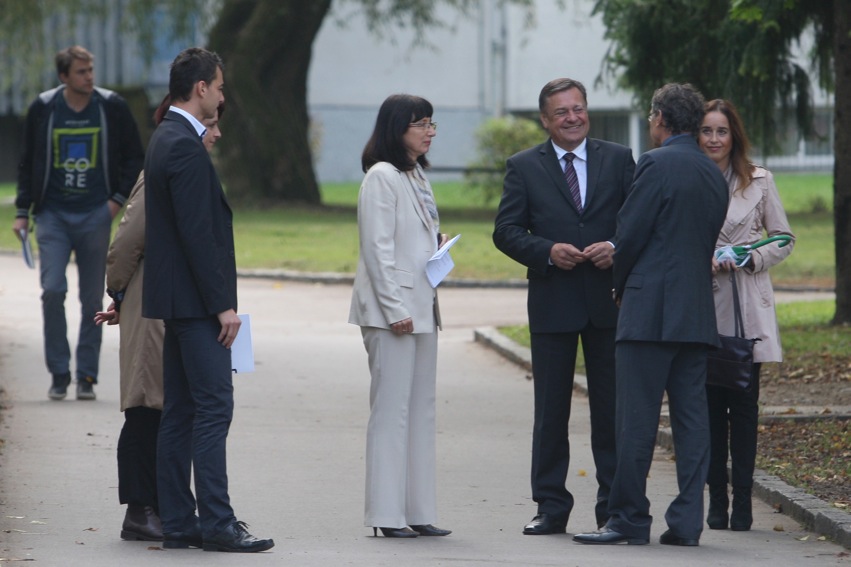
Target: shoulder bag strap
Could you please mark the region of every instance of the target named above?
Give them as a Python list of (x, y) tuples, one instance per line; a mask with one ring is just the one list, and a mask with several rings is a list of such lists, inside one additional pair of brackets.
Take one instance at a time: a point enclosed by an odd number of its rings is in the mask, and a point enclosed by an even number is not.
[(732, 284), (732, 288), (734, 304), (735, 333), (737, 337), (744, 338), (744, 328), (737, 285), (736, 271), (732, 271), (730, 277)]

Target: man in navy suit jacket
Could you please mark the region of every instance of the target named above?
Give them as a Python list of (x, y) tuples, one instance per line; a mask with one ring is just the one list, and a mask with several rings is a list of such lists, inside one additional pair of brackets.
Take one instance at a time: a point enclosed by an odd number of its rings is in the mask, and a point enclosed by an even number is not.
[(703, 490), (709, 463), (709, 426), (705, 386), (707, 349), (718, 344), (712, 288), (711, 261), (716, 241), (726, 215), (729, 189), (719, 169), (699, 148), (695, 138), (704, 115), (704, 97), (690, 85), (668, 84), (654, 92), (650, 117), (650, 136), (659, 147), (640, 156), (631, 192), (618, 216), (618, 248), (614, 256), (614, 295), (620, 304), (616, 352), (617, 384), (617, 469), (609, 501), (610, 520), (601, 531), (576, 535), (573, 540), (594, 544), (648, 544), (652, 519), (646, 494), (646, 481), (652, 460), (663, 394), (667, 391), (675, 448), (679, 494), (669, 506), (665, 518), (669, 529), (660, 536), (661, 544), (698, 546), (703, 521)]
[[(504, 190), (495, 222), (494, 243), (501, 251), (528, 268), (528, 304), (535, 400), (531, 482), (538, 513), (522, 532), (528, 535), (564, 533), (575, 500), (565, 485), (569, 461), (568, 427), (578, 342), (581, 337), (586, 367), (591, 417), (591, 442), (597, 473), (598, 489), (595, 513), (599, 525), (606, 523), (609, 491), (615, 470), (615, 329), (618, 313), (610, 292), (612, 285), (612, 257), (615, 247), (616, 215), (626, 197), (633, 176), (634, 162), (630, 148), (609, 142), (588, 138), (587, 93), (581, 82), (566, 78), (550, 81), (539, 94), (540, 121), (551, 136), (547, 142), (514, 155), (507, 162)], [(566, 159), (572, 160), (570, 168), (574, 194), (565, 176)]]
[[(204, 128), (201, 121), (216, 116), (219, 105), (224, 104), (222, 62), (218, 55), (197, 47), (182, 51), (171, 65), (169, 89), (172, 105), (151, 139), (145, 162), (146, 202), (146, 267), (143, 284), (143, 317), (165, 320), (163, 359), (164, 404), (158, 441), (157, 476), (164, 544), (168, 548), (202, 547), (207, 551), (263, 552), (274, 545), (272, 539), (255, 539), (235, 517), (229, 502), (225, 448), (233, 411), (233, 391), (230, 348), (239, 330), (232, 214), (203, 140)], [(194, 470), (197, 504), (190, 487), (190, 470)]]

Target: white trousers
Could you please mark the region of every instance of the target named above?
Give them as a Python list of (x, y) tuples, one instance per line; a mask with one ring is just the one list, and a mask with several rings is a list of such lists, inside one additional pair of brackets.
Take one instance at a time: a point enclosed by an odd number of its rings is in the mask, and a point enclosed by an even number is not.
[(391, 330), (362, 326), (362, 334), (368, 357), (371, 376), (370, 403), (371, 412), (367, 430), (365, 526), (399, 528), (409, 525), (432, 524), (436, 522), (435, 394), (437, 347), (437, 332), (396, 336)]

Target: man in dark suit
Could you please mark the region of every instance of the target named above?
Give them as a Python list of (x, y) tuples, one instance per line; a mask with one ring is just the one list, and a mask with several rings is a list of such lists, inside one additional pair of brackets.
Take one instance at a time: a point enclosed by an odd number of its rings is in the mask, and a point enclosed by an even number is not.
[[(190, 48), (180, 53), (171, 65), (169, 88), (172, 105), (151, 138), (145, 162), (146, 202), (146, 267), (143, 284), (143, 317), (165, 320), (163, 356), (164, 404), (158, 441), (157, 478), (165, 548), (203, 547), (205, 551), (265, 551), (275, 545), (271, 539), (255, 539), (235, 517), (229, 501), (226, 465), (226, 442), (233, 411), (233, 391), (230, 348), (239, 330), (232, 214), (202, 138), (205, 130), (200, 121), (216, 116), (218, 106), (224, 103), (222, 62), (218, 55), (202, 49)], [(197, 504), (190, 487), (190, 470), (194, 471)]]
[(709, 429), (705, 385), (707, 349), (718, 342), (711, 279), (711, 261), (716, 241), (726, 215), (729, 191), (720, 170), (699, 148), (695, 139), (704, 114), (703, 96), (690, 85), (668, 84), (654, 92), (650, 117), (650, 136), (659, 147), (640, 156), (631, 193), (618, 216), (618, 248), (614, 256), (614, 294), (620, 305), (616, 346), (617, 388), (617, 469), (609, 501), (610, 519), (604, 529), (574, 536), (577, 542), (595, 544), (646, 544), (649, 540), (651, 521), (645, 483), (652, 460), (663, 394), (667, 391), (675, 448), (679, 493), (664, 515), (669, 529), (660, 536), (661, 544), (697, 546), (702, 529), (703, 491), (709, 461)]
[(564, 78), (548, 82), (539, 95), (540, 118), (551, 139), (508, 159), (503, 193), (495, 222), (494, 243), (502, 252), (527, 267), (529, 316), (535, 401), (531, 477), (533, 499), (538, 505), (536, 517), (522, 531), (528, 535), (564, 533), (575, 500), (565, 485), (569, 461), (568, 427), (578, 342), (581, 338), (586, 367), (592, 427), (591, 440), (598, 486), (595, 516), (601, 526), (608, 519), (607, 502), (615, 468), (615, 388), (614, 345), (617, 310), (610, 293), (612, 257), (615, 247), (616, 216), (626, 196), (635, 169), (630, 148), (609, 142), (588, 138), (587, 92), (581, 82)]

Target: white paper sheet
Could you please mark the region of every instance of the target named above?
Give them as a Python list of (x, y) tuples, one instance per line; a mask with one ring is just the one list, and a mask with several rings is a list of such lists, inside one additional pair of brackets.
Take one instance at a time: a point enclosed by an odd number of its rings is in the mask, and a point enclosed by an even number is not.
[(249, 314), (239, 314), (242, 323), (236, 338), (231, 346), (232, 371), (236, 373), (244, 373), (255, 371), (253, 344), (251, 330), (251, 320)]
[(437, 251), (427, 262), (426, 271), (430, 285), (434, 288), (438, 286), (454, 267), (454, 263), (449, 252), (450, 248), (457, 242), (462, 235), (458, 234)]

